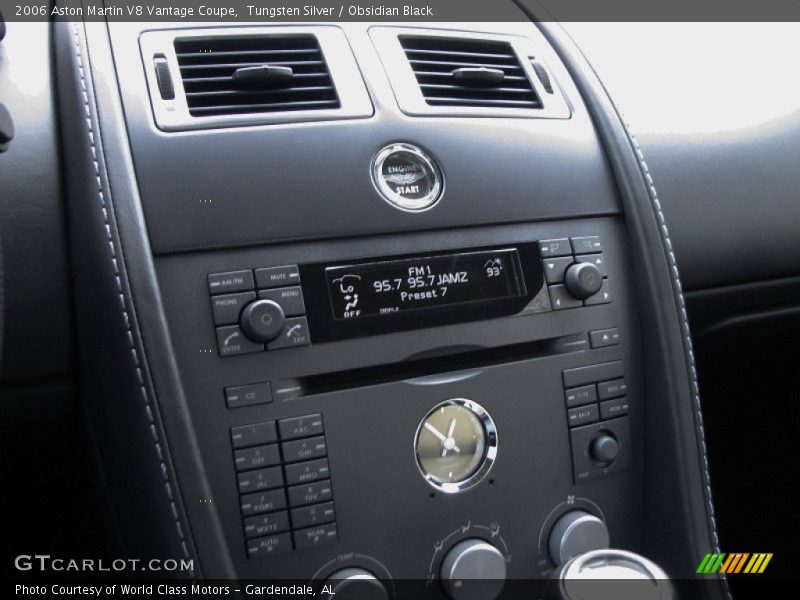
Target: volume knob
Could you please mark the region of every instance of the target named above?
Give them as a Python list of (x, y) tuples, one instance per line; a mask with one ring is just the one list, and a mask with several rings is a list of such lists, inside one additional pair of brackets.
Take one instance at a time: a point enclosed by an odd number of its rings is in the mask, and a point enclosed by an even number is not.
[(325, 587), (331, 591), (326, 595), (326, 600), (388, 600), (389, 596), (382, 582), (367, 570), (355, 567), (348, 567), (334, 573), (325, 581)]
[(268, 342), (274, 339), (279, 335), (285, 320), (285, 315), (281, 306), (274, 301), (262, 299), (249, 303), (242, 312), (240, 322), (241, 327), (248, 338), (255, 342)]
[(453, 547), (444, 558), (440, 571), (440, 575), (447, 595), (454, 600), (492, 600), (499, 595), (505, 582), (506, 572), (506, 558), (496, 547), (481, 539), (474, 538), (462, 541)]
[(599, 269), (593, 263), (577, 263), (568, 267), (565, 273), (565, 285), (570, 294), (577, 299), (584, 300), (595, 294), (601, 289), (603, 277)]

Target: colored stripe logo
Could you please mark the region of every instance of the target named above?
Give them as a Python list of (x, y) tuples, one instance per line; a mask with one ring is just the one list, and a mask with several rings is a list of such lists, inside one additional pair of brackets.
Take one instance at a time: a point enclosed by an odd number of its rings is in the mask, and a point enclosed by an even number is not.
[(696, 573), (701, 574), (712, 574), (716, 573), (729, 574), (759, 574), (763, 573), (773, 556), (773, 553), (732, 553), (728, 554), (724, 553), (708, 553), (704, 558), (698, 567)]

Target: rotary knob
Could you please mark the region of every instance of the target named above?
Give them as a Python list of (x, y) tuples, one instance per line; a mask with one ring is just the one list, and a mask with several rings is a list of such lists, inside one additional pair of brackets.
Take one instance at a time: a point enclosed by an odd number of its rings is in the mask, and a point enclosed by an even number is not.
[(465, 540), (455, 545), (446, 555), (441, 565), (440, 576), (447, 595), (454, 600), (492, 600), (499, 595), (505, 582), (506, 572), (506, 560), (504, 555), (494, 546), (483, 540), (475, 538)]
[(619, 443), (614, 436), (607, 432), (603, 432), (591, 441), (589, 450), (589, 454), (591, 458), (598, 466), (605, 467), (609, 466), (617, 457), (619, 453), (620, 447)]
[(348, 567), (334, 573), (325, 581), (325, 586), (329, 593), (325, 596), (326, 600), (388, 600), (389, 596), (383, 583), (371, 573), (364, 569), (353, 567)]
[(246, 336), (255, 342), (268, 342), (278, 337), (285, 321), (285, 313), (279, 304), (271, 300), (262, 299), (252, 302), (245, 307), (241, 314), (240, 325)]
[(609, 536), (607, 528), (603, 520), (596, 516), (580, 510), (573, 510), (561, 516), (551, 530), (549, 541), (549, 551), (551, 559), (557, 566), (573, 557), (594, 550), (609, 548)]
[(568, 267), (565, 273), (565, 285), (570, 294), (577, 299), (583, 300), (588, 298), (595, 294), (601, 289), (603, 276), (599, 269), (593, 263), (577, 263)]

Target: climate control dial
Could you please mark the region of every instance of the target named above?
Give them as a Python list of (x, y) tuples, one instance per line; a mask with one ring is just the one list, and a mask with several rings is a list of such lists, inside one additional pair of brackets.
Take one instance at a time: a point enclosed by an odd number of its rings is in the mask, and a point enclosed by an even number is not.
[(331, 591), (324, 597), (328, 600), (388, 600), (389, 596), (385, 587), (381, 581), (370, 572), (364, 569), (355, 567), (348, 567), (335, 572), (325, 581), (325, 588)]
[(446, 593), (452, 600), (492, 600), (500, 594), (506, 577), (506, 560), (504, 555), (493, 545), (481, 539), (473, 538), (459, 542), (446, 555), (441, 565), (440, 576)]
[(605, 522), (598, 517), (582, 510), (573, 510), (561, 516), (551, 530), (549, 541), (549, 551), (551, 560), (558, 565), (577, 555), (594, 550), (609, 548), (609, 534)]

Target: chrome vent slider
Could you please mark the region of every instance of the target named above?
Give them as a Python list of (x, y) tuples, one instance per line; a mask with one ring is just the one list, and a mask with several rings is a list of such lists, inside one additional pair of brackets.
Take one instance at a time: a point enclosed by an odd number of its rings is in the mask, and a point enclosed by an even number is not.
[(542, 104), (514, 50), (509, 42), (500, 41), (439, 36), (422, 36), (400, 35), (399, 40), (409, 62), (426, 103), (435, 106), (462, 106), (539, 109)]

